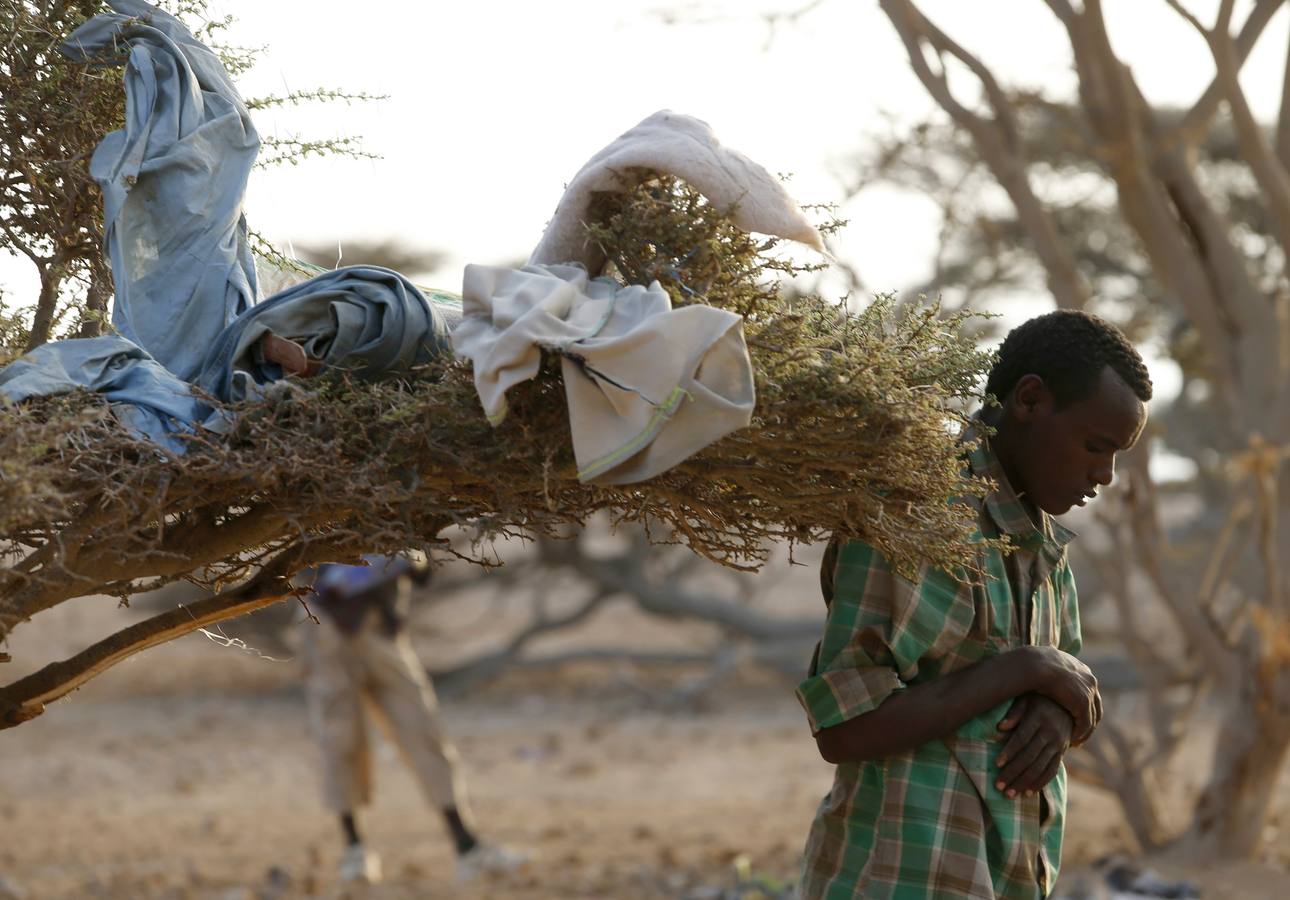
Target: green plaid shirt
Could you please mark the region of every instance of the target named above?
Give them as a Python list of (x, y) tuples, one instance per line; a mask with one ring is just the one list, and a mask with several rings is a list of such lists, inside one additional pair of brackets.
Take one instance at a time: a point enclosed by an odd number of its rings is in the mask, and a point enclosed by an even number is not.
[[(1010, 535), (1015, 550), (1009, 554), (983, 548), (980, 563), (990, 577), (985, 583), (969, 584), (943, 571), (925, 568), (914, 583), (893, 573), (881, 553), (859, 540), (831, 546), (821, 573), (829, 615), (811, 670), (796, 692), (815, 732), (867, 713), (904, 687), (930, 681), (982, 659), (1027, 644), (1054, 645), (1074, 655), (1081, 645), (1075, 585), (1064, 549), (1074, 535), (1041, 512), (1038, 529), (1009, 485), (994, 453), (983, 442), (967, 455), (973, 472), (993, 479), (999, 487), (978, 504), (980, 536)], [(1039, 898), (1051, 893), (1059, 868), (1066, 796), (1065, 768), (1037, 795), (1010, 799), (994, 787), (998, 772), (995, 760), (1004, 736), (996, 729), (1010, 702), (966, 722), (952, 735), (886, 759), (837, 765), (833, 787), (818, 809), (805, 850), (802, 880), (803, 900), (931, 900), (935, 898)]]

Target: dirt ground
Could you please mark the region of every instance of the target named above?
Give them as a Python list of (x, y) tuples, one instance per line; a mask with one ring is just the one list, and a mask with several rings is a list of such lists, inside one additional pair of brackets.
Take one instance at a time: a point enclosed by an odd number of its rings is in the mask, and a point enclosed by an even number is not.
[[(714, 898), (742, 863), (769, 879), (792, 880), (813, 808), (828, 788), (831, 772), (815, 753), (787, 681), (762, 673), (743, 671), (694, 702), (674, 700), (690, 674), (615, 663), (580, 664), (549, 673), (515, 673), (443, 703), (447, 724), (463, 756), (471, 794), (487, 836), (533, 853), (533, 860), (516, 873), (467, 888), (457, 887), (447, 837), (390, 746), (380, 747), (376, 802), (364, 819), (370, 843), (383, 857), (386, 881), (361, 891), (343, 891), (334, 874), (341, 847), (337, 827), (322, 808), (295, 661), (271, 660), (194, 635), (130, 660), (29, 724), (0, 733), (0, 896), (42, 900), (97, 898), (189, 900), (253, 900), (302, 897), (439, 898)], [(1212, 898), (1285, 898), (1290, 845), (1274, 837), (1268, 861), (1211, 869), (1181, 856), (1147, 863), (1170, 877), (1193, 877)], [(1131, 847), (1112, 800), (1078, 784), (1072, 790), (1064, 888), (1069, 889), (1095, 859)], [(37, 660), (54, 658), (131, 615), (97, 600), (74, 610), (58, 609), (29, 624), (6, 680)], [(676, 631), (621, 607), (604, 613), (594, 626), (599, 635), (629, 635), (634, 643), (675, 639)], [(1290, 784), (1283, 784), (1279, 807), (1290, 810)]]

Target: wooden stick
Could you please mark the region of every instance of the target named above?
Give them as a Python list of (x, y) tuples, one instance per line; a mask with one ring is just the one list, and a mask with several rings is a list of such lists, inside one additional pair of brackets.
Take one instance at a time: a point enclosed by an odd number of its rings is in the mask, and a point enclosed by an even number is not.
[(31, 674), (0, 689), (0, 729), (12, 727), (42, 714), (46, 705), (64, 696), (121, 661), (149, 648), (210, 625), (248, 613), (294, 595), (296, 590), (282, 577), (262, 581), (258, 577), (245, 587), (222, 593), (158, 615), (120, 630), (67, 659), (52, 663)]

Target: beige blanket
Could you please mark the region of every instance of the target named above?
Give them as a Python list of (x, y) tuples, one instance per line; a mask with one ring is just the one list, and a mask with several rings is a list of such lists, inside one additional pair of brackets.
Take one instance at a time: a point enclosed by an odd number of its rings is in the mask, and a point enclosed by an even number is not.
[(579, 479), (608, 484), (633, 483), (660, 474), (719, 438), (749, 423), (755, 400), (751, 366), (744, 341), (740, 316), (700, 304), (673, 310), (667, 293), (658, 285), (621, 287), (609, 279), (591, 279), (579, 265), (527, 266), (519, 270), (471, 265), (466, 268), (463, 285), (463, 321), (451, 334), (455, 351), (473, 361), (476, 386), (487, 417), (497, 425), (507, 414), (506, 390), (538, 373), (542, 349), (560, 355)]
[(824, 252), (823, 240), (776, 178), (744, 155), (722, 146), (705, 122), (665, 110), (652, 115), (601, 150), (575, 175), (527, 266), (520, 270), (468, 265), (463, 281), (463, 320), (451, 335), (456, 353), (473, 361), (476, 388), (489, 419), (496, 424), (506, 416), (506, 390), (538, 373), (542, 351), (560, 353), (579, 479), (610, 484), (633, 483), (660, 474), (727, 434), (749, 424), (755, 404), (753, 373), (738, 315), (698, 304), (673, 310), (668, 295), (658, 284), (622, 288), (608, 280), (590, 278), (604, 267), (604, 256), (585, 240), (583, 223), (595, 192), (625, 190), (656, 172), (675, 175), (694, 187), (745, 230), (787, 238)]
[(824, 253), (823, 239), (779, 181), (758, 164), (742, 154), (723, 146), (705, 121), (666, 110), (651, 115), (593, 156), (571, 180), (529, 263), (581, 262), (591, 274), (599, 274), (605, 261), (597, 248), (586, 241), (583, 223), (594, 192), (619, 191), (656, 173), (674, 174), (696, 189), (744, 230), (791, 239)]

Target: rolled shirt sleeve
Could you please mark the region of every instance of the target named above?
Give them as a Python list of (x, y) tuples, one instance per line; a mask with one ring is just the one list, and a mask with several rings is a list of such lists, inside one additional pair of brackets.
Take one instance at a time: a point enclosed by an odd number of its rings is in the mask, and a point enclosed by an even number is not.
[(861, 541), (850, 541), (839, 548), (833, 573), (833, 590), (824, 632), (809, 676), (799, 684), (796, 694), (807, 714), (813, 734), (872, 711), (917, 676), (924, 657), (936, 657), (962, 640), (972, 622), (972, 602), (962, 603), (958, 584), (947, 576), (926, 569), (915, 582), (895, 574), (879, 551)]
[[(796, 695), (806, 712), (813, 733), (859, 716), (875, 709), (892, 694), (904, 686), (892, 667), (878, 665), (856, 665), (850, 667), (822, 672), (810, 676), (799, 684)], [(839, 655), (834, 662), (843, 660)]]

